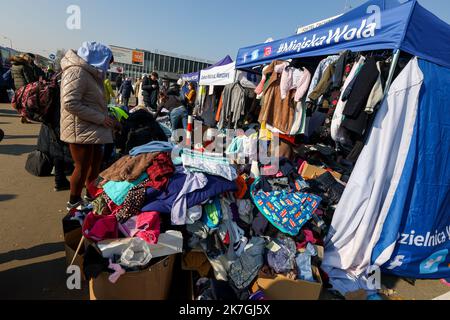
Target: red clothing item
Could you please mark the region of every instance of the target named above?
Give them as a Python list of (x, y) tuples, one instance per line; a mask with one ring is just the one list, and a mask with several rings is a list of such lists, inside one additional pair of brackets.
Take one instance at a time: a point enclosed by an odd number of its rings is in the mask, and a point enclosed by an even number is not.
[(125, 236), (130, 237), (136, 237), (140, 238), (145, 241), (149, 244), (157, 244), (160, 233), (160, 213), (156, 212), (144, 212), (129, 219), (126, 223), (119, 225), (120, 230)]
[(96, 215), (91, 212), (85, 219), (82, 229), (82, 233), (86, 238), (96, 242), (108, 239), (118, 239), (118, 223), (116, 218), (114, 215), (104, 216)]
[(146, 187), (150, 187), (160, 191), (166, 188), (170, 178), (173, 174), (175, 172), (175, 168), (171, 159), (169, 153), (160, 153), (153, 161), (152, 165), (147, 168), (147, 173), (149, 177), (149, 181), (146, 185)]
[(298, 250), (306, 248), (306, 247), (308, 243), (315, 244), (322, 246), (323, 246), (323, 240), (311, 230), (304, 229), (302, 232), (305, 237), (305, 240), (301, 243), (296, 243), (297, 248)]
[(221, 112), (223, 105), (223, 94), (220, 99), (216, 115), (216, 119), (215, 117), (216, 122), (220, 122), (221, 116)]
[(245, 196), (247, 192), (248, 188), (247, 184), (245, 180), (242, 176), (239, 176), (236, 180), (237, 188), (238, 186), (238, 191), (234, 194), (237, 199), (243, 199)]
[(87, 191), (90, 196), (94, 198), (96, 198), (102, 194), (103, 193), (103, 189), (97, 187), (97, 181), (94, 181), (90, 183), (89, 184), (87, 187)]

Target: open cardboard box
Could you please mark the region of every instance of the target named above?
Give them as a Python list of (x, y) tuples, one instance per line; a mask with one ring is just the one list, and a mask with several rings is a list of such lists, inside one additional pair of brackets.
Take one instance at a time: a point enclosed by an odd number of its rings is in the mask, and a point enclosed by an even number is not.
[[(327, 172), (328, 171), (324, 169), (307, 163), (303, 165), (302, 170), (299, 174), (306, 180), (312, 180), (317, 178), (323, 174)], [(339, 173), (334, 171), (330, 171), (330, 172), (336, 179), (340, 180), (343, 176)]]
[(252, 291), (255, 292), (259, 290), (263, 290), (267, 299), (270, 300), (294, 300), (298, 301), (307, 300), (307, 301), (314, 300), (319, 300), (322, 290), (323, 285), (319, 270), (315, 267), (312, 266), (313, 274), (318, 282), (311, 282), (300, 280), (292, 280), (283, 275), (277, 275), (273, 277), (269, 277), (260, 274), (253, 286)]
[[(161, 258), (158, 262), (141, 271), (132, 272), (128, 272), (120, 277), (118, 281), (114, 284), (109, 281), (109, 274), (105, 272), (101, 273), (96, 279), (91, 279), (89, 284), (91, 300), (165, 300), (169, 298), (176, 255), (182, 252), (183, 238), (180, 232), (169, 231), (160, 235), (158, 244), (150, 245), (150, 251), (153, 259)], [(119, 240), (108, 240), (97, 243), (97, 247), (108, 246), (110, 254), (116, 253), (117, 250), (121, 251), (125, 247), (130, 239), (121, 239)]]
[(114, 284), (109, 281), (107, 273), (103, 273), (95, 279), (91, 279), (89, 284), (90, 294), (90, 300), (166, 300), (169, 296), (172, 280), (172, 276), (176, 255), (170, 255), (145, 270), (136, 272), (128, 272), (124, 275)]
[[(271, 277), (260, 273), (252, 288), (252, 292), (255, 292), (259, 290), (263, 290), (267, 299), (272, 300), (285, 300), (304, 301), (319, 300), (322, 292), (323, 284), (319, 269), (313, 265), (312, 268), (312, 272), (314, 277), (317, 282), (312, 282), (301, 280), (292, 280), (283, 275), (278, 275)], [(324, 252), (324, 248), (320, 246), (315, 245), (316, 250), (320, 259), (323, 260)]]

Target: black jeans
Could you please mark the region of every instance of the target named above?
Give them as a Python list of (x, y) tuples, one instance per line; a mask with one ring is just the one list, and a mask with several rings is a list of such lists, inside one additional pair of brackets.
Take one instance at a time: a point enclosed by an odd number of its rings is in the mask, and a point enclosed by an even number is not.
[(67, 179), (65, 173), (65, 163), (64, 159), (58, 158), (57, 160), (55, 157), (54, 161), (55, 173), (55, 183), (58, 187), (59, 186), (67, 182)]

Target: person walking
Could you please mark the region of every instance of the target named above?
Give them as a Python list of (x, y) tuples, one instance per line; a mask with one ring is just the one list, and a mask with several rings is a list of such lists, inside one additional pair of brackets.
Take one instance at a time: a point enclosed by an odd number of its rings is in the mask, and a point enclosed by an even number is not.
[(121, 86), (122, 86), (123, 80), (123, 78), (121, 74), (120, 73), (116, 80), (116, 91), (117, 95), (119, 95), (119, 91)]
[[(103, 93), (106, 74), (110, 64), (114, 61), (111, 49), (103, 44), (95, 42), (85, 42), (77, 51), (69, 50), (61, 62), (63, 72), (61, 84), (61, 140), (69, 144), (70, 151), (75, 164), (75, 168), (70, 180), (70, 199), (67, 205), (67, 209), (84, 208), (87, 203), (81, 198), (83, 188), (98, 178), (103, 158), (103, 145), (113, 143), (113, 129), (118, 126), (118, 122), (109, 116)], [(93, 200), (87, 191), (85, 199), (89, 201)]]
[(132, 93), (133, 95), (135, 94), (135, 90), (133, 88), (132, 83), (130, 78), (127, 78), (122, 84), (122, 85), (119, 91), (122, 97), (122, 105), (129, 107), (129, 101)]
[[(18, 90), (23, 87), (38, 80), (35, 75), (35, 71), (31, 65), (32, 59), (29, 55), (25, 54), (14, 56), (10, 59), (12, 65), (11, 70), (11, 74), (14, 82), (14, 86), (16, 90)], [(29, 120), (22, 116), (20, 121), (24, 124), (32, 123)]]
[(149, 78), (146, 76), (144, 77), (142, 85), (142, 91), (144, 99), (145, 108), (151, 113), (152, 113), (154, 116), (157, 111), (157, 104), (159, 92), (158, 74), (154, 71)]
[(141, 86), (142, 80), (139, 78), (137, 78), (137, 79), (134, 86), (135, 96), (136, 102), (135, 107), (139, 106), (140, 95), (141, 91)]

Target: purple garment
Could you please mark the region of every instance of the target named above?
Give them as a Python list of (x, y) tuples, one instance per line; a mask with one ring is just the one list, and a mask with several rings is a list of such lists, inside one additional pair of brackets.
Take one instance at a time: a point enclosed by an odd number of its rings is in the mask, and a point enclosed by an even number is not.
[[(187, 175), (183, 173), (177, 172), (171, 178), (167, 188), (165, 191), (160, 191), (150, 188), (147, 189), (146, 194), (146, 200), (143, 208), (142, 209), (143, 212), (150, 212), (155, 211), (164, 214), (170, 214), (172, 210), (172, 207), (180, 191), (182, 190), (186, 180)], [(208, 180), (207, 184), (203, 189), (192, 192), (186, 196), (187, 208), (189, 209), (204, 202), (209, 199), (226, 192), (233, 192), (237, 191), (237, 187), (236, 183), (219, 177), (205, 174)]]
[(240, 218), (239, 214), (239, 210), (236, 204), (237, 203), (232, 203), (230, 206), (233, 217), (233, 221), (236, 222), (238, 222)]
[(259, 212), (257, 216), (255, 218), (252, 225), (252, 228), (255, 233), (255, 235), (260, 236), (264, 236), (264, 234), (268, 226), (268, 220)]

